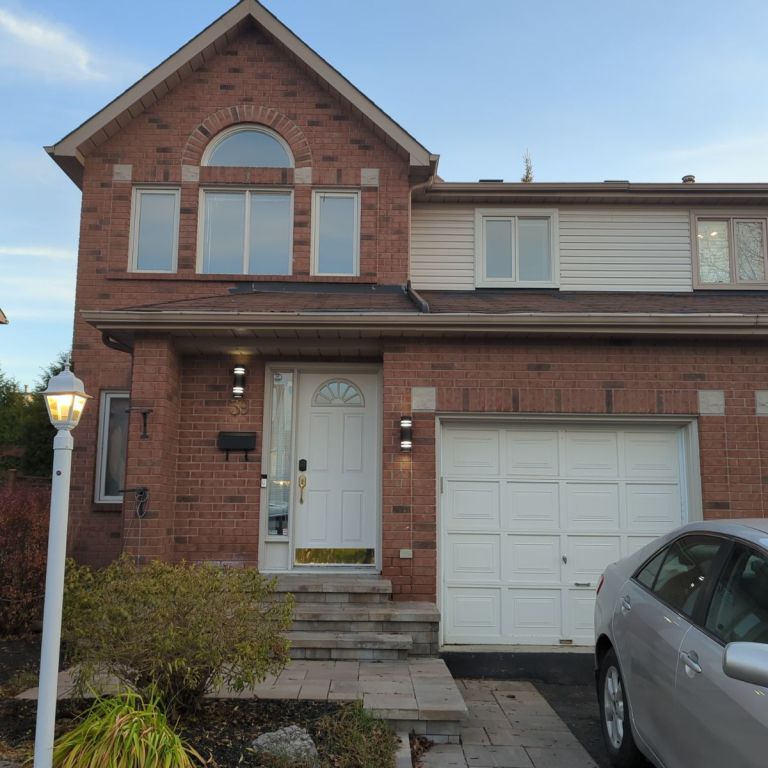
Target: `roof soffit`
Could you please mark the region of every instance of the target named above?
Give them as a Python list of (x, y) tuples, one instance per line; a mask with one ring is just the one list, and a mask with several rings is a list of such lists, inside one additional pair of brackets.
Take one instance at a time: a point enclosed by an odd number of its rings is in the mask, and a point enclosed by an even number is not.
[(248, 24), (254, 24), (264, 31), (316, 79), (338, 97), (348, 103), (361, 118), (390, 144), (408, 156), (413, 170), (430, 176), (436, 166), (437, 158), (273, 15), (256, 0), (241, 1), (103, 108), (55, 144), (46, 148), (47, 152), (77, 185), (81, 186), (84, 155), (110, 138), (131, 120), (143, 112), (212, 57), (219, 54)]

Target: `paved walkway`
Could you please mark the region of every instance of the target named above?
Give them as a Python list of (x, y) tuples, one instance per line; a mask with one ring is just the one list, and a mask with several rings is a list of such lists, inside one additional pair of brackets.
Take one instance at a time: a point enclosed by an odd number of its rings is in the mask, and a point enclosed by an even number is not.
[(460, 744), (436, 744), (423, 757), (422, 768), (597, 768), (595, 763), (545, 700), (531, 683), (513, 681), (459, 680), (458, 684), (468, 708), (468, 715), (460, 727)]

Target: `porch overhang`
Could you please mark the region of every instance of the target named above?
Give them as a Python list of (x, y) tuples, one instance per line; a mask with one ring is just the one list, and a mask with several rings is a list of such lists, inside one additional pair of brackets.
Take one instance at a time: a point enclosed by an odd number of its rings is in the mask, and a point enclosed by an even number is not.
[(345, 312), (248, 312), (118, 310), (114, 311), (85, 311), (81, 316), (106, 336), (130, 347), (137, 334), (160, 333), (176, 338), (179, 348), (204, 350), (212, 345), (247, 346), (273, 341), (277, 347), (286, 342), (322, 342), (319, 346), (336, 341), (362, 344), (375, 351), (383, 338), (451, 339), (470, 337), (474, 339), (532, 336), (611, 337), (737, 337), (768, 336), (768, 313), (611, 313), (521, 312), (500, 314), (403, 312), (399, 313)]

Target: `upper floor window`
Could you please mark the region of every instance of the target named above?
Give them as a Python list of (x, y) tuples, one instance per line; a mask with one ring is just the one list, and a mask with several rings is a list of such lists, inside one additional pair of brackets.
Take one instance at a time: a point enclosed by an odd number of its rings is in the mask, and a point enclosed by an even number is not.
[(252, 190), (213, 189), (201, 191), (200, 239), (198, 271), (205, 273), (222, 274), (286, 275), (291, 274), (292, 235), (293, 221), (291, 192)]
[(746, 216), (713, 216), (696, 216), (696, 246), (698, 265), (698, 282), (700, 286), (727, 287), (747, 287), (768, 282), (768, 258), (766, 250), (766, 218)]
[(312, 206), (312, 274), (327, 275), (354, 276), (359, 274), (360, 208), (359, 200), (360, 196), (357, 191), (339, 192), (316, 191), (313, 195)]
[(253, 126), (238, 126), (222, 133), (209, 145), (204, 154), (202, 164), (208, 166), (293, 168), (293, 159), (288, 145), (279, 137), (269, 130)]
[(476, 213), (476, 285), (483, 287), (555, 287), (557, 283), (557, 250), (556, 245), (557, 215), (555, 210), (478, 209)]
[(135, 271), (172, 272), (176, 270), (176, 263), (179, 217), (179, 190), (164, 188), (135, 188), (133, 194), (133, 202), (131, 228), (131, 269)]

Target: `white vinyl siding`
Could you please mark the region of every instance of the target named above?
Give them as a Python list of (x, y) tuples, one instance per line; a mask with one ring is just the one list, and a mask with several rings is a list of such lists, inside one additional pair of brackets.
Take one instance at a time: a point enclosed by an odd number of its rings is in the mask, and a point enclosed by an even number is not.
[[(608, 291), (692, 291), (692, 265), (690, 223), (690, 211), (616, 208), (582, 209), (564, 207), (559, 209), (559, 268), (561, 290)], [(411, 279), (416, 289), (472, 290), (475, 286), (475, 205), (415, 205), (412, 211), (411, 234)]]
[(560, 262), (561, 288), (568, 290), (629, 291), (692, 291), (692, 261), (689, 211), (619, 210), (576, 210), (560, 209)]

